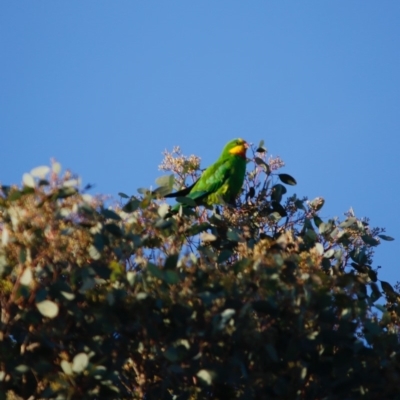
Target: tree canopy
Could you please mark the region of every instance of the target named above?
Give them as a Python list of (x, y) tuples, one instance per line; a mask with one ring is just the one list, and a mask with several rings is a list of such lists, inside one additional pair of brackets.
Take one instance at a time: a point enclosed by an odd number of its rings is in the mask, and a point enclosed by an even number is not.
[(200, 173), (200, 159), (195, 156), (185, 157), (178, 148), (165, 153), (160, 169), (168, 174), (157, 179), (157, 189), (139, 189), (137, 195), (120, 194), (119, 202), (88, 194), (88, 188), (80, 189), (79, 179), (54, 161), (50, 167), (39, 167), (24, 175), (22, 186), (2, 186), (0, 200), (0, 308), (0, 399), (24, 398), (163, 399), (387, 399), (399, 398), (400, 354), (398, 327), (400, 311), (398, 286), (379, 280), (377, 267), (373, 265), (374, 248), (384, 240), (393, 240), (380, 228), (371, 227), (368, 219), (358, 218), (351, 209), (341, 218), (323, 219), (318, 215), (325, 202), (322, 198), (308, 200), (293, 193), (295, 178), (280, 171), (284, 164), (280, 158), (269, 157), (262, 141), (250, 154), (244, 188), (235, 208), (226, 204), (214, 208), (192, 207), (191, 198), (177, 198), (182, 205), (177, 215), (168, 216), (168, 206), (162, 196), (194, 181)]

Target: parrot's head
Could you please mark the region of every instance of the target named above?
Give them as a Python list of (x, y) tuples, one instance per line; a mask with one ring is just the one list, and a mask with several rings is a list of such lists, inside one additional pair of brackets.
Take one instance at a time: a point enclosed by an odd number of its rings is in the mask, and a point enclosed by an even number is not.
[(246, 141), (240, 138), (231, 141), (226, 144), (224, 150), (223, 149), (223, 154), (227, 154), (239, 156), (243, 158), (246, 158), (246, 151), (249, 147), (249, 146)]

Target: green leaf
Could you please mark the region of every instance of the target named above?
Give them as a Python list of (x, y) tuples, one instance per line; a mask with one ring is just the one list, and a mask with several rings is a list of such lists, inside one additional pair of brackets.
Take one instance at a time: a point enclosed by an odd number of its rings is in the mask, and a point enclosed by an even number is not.
[(162, 280), (166, 282), (168, 284), (176, 284), (180, 282), (180, 278), (178, 273), (175, 271), (168, 270), (166, 271), (162, 271), (164, 272)]
[(78, 192), (76, 188), (72, 187), (62, 187), (64, 188), (60, 188), (52, 197), (54, 200), (57, 199), (62, 199), (67, 198), (77, 193)]
[(273, 222), (278, 222), (282, 217), (280, 213), (275, 211), (276, 212), (273, 212), (268, 215), (268, 219)]
[(357, 222), (357, 218), (353, 217), (350, 217), (348, 218), (339, 225), (339, 227), (344, 228), (350, 227), (351, 226), (355, 223)]
[(236, 313), (236, 310), (231, 308), (228, 308), (221, 312), (219, 316), (220, 316), (220, 319), (219, 320), (215, 319), (214, 320), (213, 322), (214, 326), (217, 330), (221, 330), (225, 328), (227, 324), (233, 317)]
[(144, 195), (148, 195), (150, 192), (151, 191), (147, 188), (138, 188), (137, 191), (140, 194)]
[(87, 354), (82, 352), (82, 353), (77, 354), (73, 359), (72, 364), (72, 370), (73, 372), (78, 374), (84, 371), (87, 367), (89, 363), (89, 358)]
[(166, 186), (162, 186), (157, 188), (152, 192), (152, 195), (158, 198), (162, 198), (164, 197), (171, 192), (171, 188)]
[(147, 270), (150, 274), (159, 279), (160, 279), (168, 284), (175, 284), (179, 282), (180, 280), (179, 274), (175, 271), (171, 270), (165, 270), (161, 269), (149, 261), (147, 265)]
[(226, 261), (231, 257), (232, 257), (233, 253), (231, 250), (226, 249), (221, 251), (217, 259), (218, 264), (219, 263), (222, 263)]
[(361, 284), (361, 283), (358, 285), (359, 291), (357, 294), (357, 295), (359, 299), (363, 299), (367, 298), (367, 289), (365, 284)]
[(55, 161), (52, 165), (52, 169), (53, 173), (56, 173), (54, 174), (59, 175), (62, 169), (62, 167), (60, 163), (56, 162)]
[(91, 290), (96, 286), (96, 282), (94, 278), (90, 277), (83, 278), (82, 285), (79, 290), (80, 293), (84, 294), (86, 291)]
[(80, 178), (76, 179), (70, 179), (63, 182), (62, 185), (64, 187), (75, 187), (80, 185), (81, 183)]
[(14, 368), (16, 372), (21, 373), (25, 373), (29, 371), (30, 370), (29, 366), (24, 364), (21, 364), (19, 365)]
[(305, 208), (302, 200), (297, 199), (294, 203), (294, 205), (295, 205), (297, 209), (305, 210)]
[(158, 215), (162, 218), (166, 218), (164, 217), (168, 214), (170, 207), (167, 203), (164, 203), (160, 205), (157, 211)]
[(255, 157), (254, 161), (258, 166), (262, 167), (267, 174), (270, 174), (271, 172), (269, 165), (263, 160), (259, 157)]
[(372, 282), (377, 282), (377, 275), (376, 271), (372, 270), (369, 266), (368, 273), (368, 275)]
[(335, 250), (333, 249), (329, 249), (329, 250), (325, 252), (323, 256), (325, 256), (323, 257), (329, 259), (333, 258), (334, 254), (335, 254)]
[(342, 233), (344, 231), (340, 231), (339, 228), (335, 227), (329, 234), (331, 238), (335, 241), (337, 239), (338, 235)]
[(354, 262), (351, 262), (350, 264), (354, 269), (360, 273), (364, 273), (364, 275), (367, 271), (367, 270), (365, 265), (360, 265)]
[(386, 241), (393, 241), (394, 239), (395, 238), (386, 235), (380, 234), (381, 235), (376, 235), (380, 238)]
[(240, 235), (240, 232), (235, 229), (230, 228), (227, 233), (227, 239), (230, 241), (237, 242), (242, 241), (242, 239)]
[(329, 270), (331, 267), (331, 263), (329, 258), (323, 258), (321, 262), (321, 265), (324, 270)]
[(305, 238), (312, 242), (316, 242), (318, 240), (318, 236), (316, 232), (312, 229), (308, 229), (305, 234)]
[(351, 237), (348, 233), (344, 232), (346, 233), (342, 233), (335, 239), (338, 244), (340, 243), (347, 247), (350, 243), (350, 237)]
[(246, 195), (246, 202), (250, 197), (250, 199), (254, 197), (255, 193), (255, 189), (252, 185), (252, 188), (251, 186), (247, 194)]
[(162, 280), (164, 279), (164, 275), (162, 270), (154, 264), (150, 262), (148, 262), (147, 265), (147, 271), (153, 276)]
[(278, 174), (279, 179), (284, 183), (290, 185), (296, 185), (297, 183), (295, 179), (291, 176), (288, 174), (281, 173), (283, 174)]
[(258, 149), (257, 147), (256, 152), (260, 153), (264, 153), (267, 152), (267, 149), (264, 144), (265, 143), (264, 140), (262, 140), (259, 142)]
[(179, 257), (179, 254), (174, 254), (170, 255), (166, 258), (164, 266), (165, 269), (175, 269), (177, 266), (178, 261)]
[(33, 280), (33, 276), (32, 269), (29, 267), (25, 269), (20, 278), (20, 282), (22, 285), (29, 286)]
[(207, 385), (211, 385), (216, 377), (216, 373), (210, 370), (202, 369), (196, 374), (201, 381)]
[(170, 189), (170, 191), (173, 187), (174, 183), (174, 175), (170, 174), (172, 175), (165, 175), (158, 178), (156, 180), (157, 185), (161, 187), (166, 187)]
[(50, 184), (50, 182), (48, 180), (40, 179), (38, 183), (38, 186), (49, 186)]
[(24, 186), (31, 187), (29, 188), (34, 188), (35, 186), (35, 182), (34, 178), (31, 174), (27, 173), (24, 173), (22, 179)]
[(318, 216), (317, 215), (313, 217), (314, 222), (317, 228), (319, 228), (319, 226), (323, 223), (322, 219)]
[(315, 243), (315, 248), (317, 251), (319, 255), (323, 255), (325, 250), (324, 251), (324, 247), (323, 244), (322, 244), (318, 242), (319, 243)]
[(93, 260), (97, 260), (101, 258), (101, 254), (96, 248), (94, 245), (90, 245), (88, 251), (90, 256)]
[(16, 190), (17, 191), (13, 191), (10, 195), (9, 193), (8, 199), (10, 202), (15, 201), (21, 198), (22, 197), (22, 193), (20, 191)]
[(50, 168), (47, 166), (38, 166), (40, 167), (33, 168), (30, 172), (30, 173), (32, 176), (37, 178), (44, 179), (49, 172), (50, 172)]
[(135, 283), (137, 278), (138, 273), (135, 271), (128, 271), (126, 275), (127, 279), (127, 280), (131, 286), (134, 286)]
[(21, 264), (25, 263), (25, 262), (27, 258), (27, 252), (25, 248), (21, 248), (18, 255), (19, 261)]
[(127, 213), (131, 213), (135, 211), (139, 208), (140, 202), (141, 201), (136, 198), (132, 197), (124, 206), (122, 209), (123, 211)]
[(274, 211), (278, 213), (281, 217), (283, 217), (287, 216), (287, 213), (283, 206), (278, 202), (272, 200), (271, 205)]
[(287, 191), (287, 189), (281, 184), (277, 184), (272, 187), (271, 199), (279, 203), (282, 199), (282, 197)]
[(129, 196), (122, 192), (119, 192), (118, 195), (122, 198), (129, 198)]
[(383, 281), (380, 281), (382, 289), (388, 296), (396, 296), (397, 294), (394, 290), (392, 286), (387, 282)]
[(326, 222), (328, 223), (321, 223), (318, 228), (319, 229), (319, 233), (324, 234), (326, 234), (330, 232), (334, 227), (332, 222), (330, 221)]
[(60, 291), (60, 294), (66, 299), (70, 301), (73, 301), (71, 300), (75, 299), (75, 294), (71, 293), (72, 292)]
[(200, 235), (200, 239), (204, 242), (211, 242), (217, 240), (217, 236), (211, 233), (205, 232), (204, 232)]
[(370, 297), (372, 302), (374, 302), (378, 300), (382, 295), (378, 287), (375, 283), (371, 283), (370, 285), (372, 292)]
[(45, 288), (41, 287), (36, 293), (35, 298), (35, 302), (38, 303), (39, 303), (47, 299), (49, 293), (48, 292)]
[(366, 248), (364, 247), (360, 248), (357, 248), (351, 251), (349, 254), (353, 261), (362, 265), (366, 264), (368, 260), (366, 254)]
[(118, 221), (122, 220), (121, 219), (121, 218), (115, 211), (107, 209), (103, 209), (102, 208), (101, 213), (104, 217), (108, 219), (112, 219)]
[(149, 192), (147, 196), (148, 197), (146, 197), (141, 201), (139, 205), (141, 209), (145, 209), (148, 208), (151, 203), (151, 199), (152, 200), (150, 192)]
[(240, 260), (234, 264), (232, 268), (233, 268), (235, 274), (237, 274), (242, 271), (251, 264), (251, 261), (249, 259), (245, 258), (241, 259), (243, 260)]
[(104, 227), (107, 231), (117, 237), (121, 237), (123, 236), (123, 232), (119, 226), (113, 223), (109, 223), (111, 224), (106, 224)]
[(154, 225), (154, 226), (159, 229), (162, 230), (169, 228), (174, 225), (174, 222), (170, 219), (165, 220), (164, 218), (160, 218), (159, 221), (158, 219)]
[(325, 202), (324, 198), (318, 197), (313, 200), (309, 202), (309, 206), (315, 211), (319, 211), (323, 206)]
[(44, 300), (44, 301), (37, 303), (36, 302), (36, 306), (42, 315), (51, 319), (56, 317), (58, 315), (59, 311), (59, 307), (55, 302), (48, 300)]
[(96, 250), (99, 252), (103, 251), (105, 244), (104, 236), (102, 234), (98, 233), (96, 233), (93, 237), (93, 244)]
[(72, 375), (73, 374), (72, 367), (71, 363), (65, 360), (62, 360), (60, 364), (61, 367), (64, 373), (68, 375)]
[(379, 241), (371, 236), (369, 235), (362, 235), (361, 237), (364, 242), (365, 243), (371, 246), (377, 246), (379, 243)]
[(175, 348), (176, 347), (170, 346), (163, 352), (163, 356), (169, 361), (173, 363), (176, 362), (180, 359), (178, 352), (179, 351)]

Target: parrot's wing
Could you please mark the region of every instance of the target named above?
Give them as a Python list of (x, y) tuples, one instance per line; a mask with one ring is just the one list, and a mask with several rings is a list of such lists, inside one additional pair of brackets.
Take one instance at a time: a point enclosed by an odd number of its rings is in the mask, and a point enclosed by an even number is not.
[(219, 190), (227, 180), (232, 171), (229, 158), (219, 161), (207, 168), (196, 182), (189, 186), (179, 191), (165, 195), (166, 198), (177, 197), (186, 197), (186, 196), (198, 201)]
[(191, 193), (199, 191), (204, 191), (210, 194), (217, 192), (225, 183), (231, 174), (232, 174), (231, 161), (230, 159), (224, 159), (218, 161), (214, 164), (207, 168), (203, 173), (191, 191)]

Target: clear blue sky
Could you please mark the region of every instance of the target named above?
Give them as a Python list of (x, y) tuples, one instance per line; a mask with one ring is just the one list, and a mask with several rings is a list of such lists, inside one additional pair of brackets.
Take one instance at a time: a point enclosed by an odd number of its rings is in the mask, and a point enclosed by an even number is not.
[(379, 277), (393, 282), (400, 278), (397, 249), (400, 242), (399, 218), (400, 76), (400, 5), (399, 1), (172, 1), (2, 1), (0, 5), (0, 132), (1, 138), (0, 183), (20, 183), (22, 174), (54, 157), (65, 167), (79, 174), (85, 183), (95, 184), (94, 193), (116, 194), (120, 191), (133, 195), (138, 187), (149, 187), (160, 174), (157, 168), (165, 148), (180, 145), (186, 154), (194, 153), (202, 157), (203, 168), (214, 161), (230, 138), (241, 137), (256, 143), (263, 138), (271, 154), (281, 156), (286, 163), (285, 172), (292, 174), (299, 182), (293, 191), (302, 196), (326, 198), (322, 217), (342, 216), (352, 205), (358, 217), (369, 216), (373, 226), (386, 227), (388, 234), (397, 238), (396, 242), (384, 242), (377, 250), (375, 265), (383, 265)]

